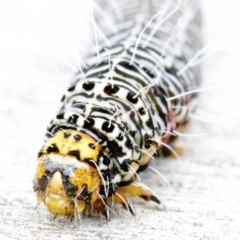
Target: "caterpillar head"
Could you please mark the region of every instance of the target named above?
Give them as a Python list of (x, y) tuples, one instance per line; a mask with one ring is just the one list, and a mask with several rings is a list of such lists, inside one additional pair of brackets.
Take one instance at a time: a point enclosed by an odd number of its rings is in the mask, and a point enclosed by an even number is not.
[(57, 132), (55, 136), (49, 139), (45, 144), (39, 155), (39, 159), (34, 182), (34, 189), (37, 193), (38, 204), (43, 201), (49, 211), (56, 216), (59, 215), (63, 215), (72, 218), (77, 213), (81, 213), (87, 207), (93, 205), (98, 198), (101, 183), (101, 179), (98, 171), (95, 167), (100, 156), (102, 155), (101, 146), (96, 143), (98, 142), (88, 135), (72, 130)]

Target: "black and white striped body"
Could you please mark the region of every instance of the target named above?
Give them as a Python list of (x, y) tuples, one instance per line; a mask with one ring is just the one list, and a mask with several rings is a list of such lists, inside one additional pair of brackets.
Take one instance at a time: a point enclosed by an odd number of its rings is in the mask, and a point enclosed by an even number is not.
[[(134, 182), (135, 172), (145, 168), (149, 161), (149, 155), (153, 155), (157, 149), (168, 143), (171, 132), (179, 126), (188, 120), (188, 113), (194, 110), (196, 94), (189, 94), (174, 98), (174, 97), (191, 90), (197, 89), (199, 82), (199, 71), (197, 67), (184, 70), (186, 65), (200, 47), (199, 30), (200, 24), (197, 1), (189, 1), (133, 0), (129, 1), (120, 0), (117, 7), (109, 3), (103, 2), (101, 6), (112, 22), (112, 27), (102, 19), (101, 15), (95, 15), (93, 20), (105, 35), (107, 40), (98, 40), (98, 47), (91, 51), (82, 70), (77, 73), (72, 82), (71, 86), (61, 100), (61, 106), (57, 114), (48, 127), (47, 139), (58, 131), (64, 129), (73, 129), (87, 134), (96, 139), (103, 148), (105, 158), (101, 156), (98, 160), (97, 165), (105, 181), (102, 185), (100, 193), (103, 196), (111, 196), (119, 186), (124, 186)], [(108, 193), (103, 184), (108, 184)], [(90, 163), (89, 159), (80, 159)], [(150, 22), (153, 15), (157, 16)], [(99, 31), (95, 29), (98, 35)]]

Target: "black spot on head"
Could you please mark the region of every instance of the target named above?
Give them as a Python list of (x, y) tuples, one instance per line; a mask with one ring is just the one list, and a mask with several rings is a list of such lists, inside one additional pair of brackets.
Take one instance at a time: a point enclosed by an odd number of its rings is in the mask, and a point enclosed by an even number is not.
[(107, 121), (105, 121), (102, 125), (102, 127), (101, 127), (103, 131), (108, 132), (113, 132), (114, 128), (114, 125), (111, 123)]
[(95, 120), (92, 118), (88, 118), (84, 120), (83, 128), (88, 128), (86, 129), (93, 127), (95, 123)]
[(80, 141), (82, 137), (78, 134), (77, 134), (73, 136), (75, 137), (74, 138), (76, 142)]
[(128, 92), (127, 96), (127, 100), (131, 102), (132, 103), (136, 104), (138, 102), (138, 98), (134, 92), (130, 91), (131, 92)]
[(138, 109), (140, 110), (138, 110), (140, 114), (140, 115), (144, 115), (146, 112), (144, 108), (142, 107), (140, 108)]
[(47, 153), (49, 153), (53, 152), (58, 153), (59, 151), (59, 150), (56, 144), (52, 144), (47, 148), (46, 152), (47, 150)]
[(126, 159), (126, 161), (125, 159), (121, 165), (121, 169), (126, 172), (129, 171), (130, 165), (130, 159)]
[(85, 91), (90, 91), (94, 88), (95, 84), (94, 82), (85, 82), (82, 86), (83, 86), (83, 89), (87, 90)]
[(114, 85), (115, 86), (109, 85), (107, 85), (104, 89), (104, 91), (105, 93), (110, 95), (113, 94), (117, 93), (119, 91), (119, 87)]
[(69, 155), (76, 157), (79, 161), (80, 159), (80, 154), (79, 150), (71, 150), (73, 151), (69, 151), (68, 154)]
[(64, 138), (67, 138), (71, 136), (71, 133), (69, 132), (64, 132)]
[(88, 145), (91, 149), (95, 149), (96, 147), (96, 145), (92, 143), (89, 143)]

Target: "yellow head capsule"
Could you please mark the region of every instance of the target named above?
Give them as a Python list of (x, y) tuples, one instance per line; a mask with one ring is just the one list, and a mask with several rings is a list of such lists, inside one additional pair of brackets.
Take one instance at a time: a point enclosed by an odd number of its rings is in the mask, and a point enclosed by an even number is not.
[(92, 162), (97, 162), (98, 157), (101, 152), (101, 148), (94, 139), (87, 135), (76, 131), (60, 131), (52, 138), (47, 141), (41, 152), (39, 159), (34, 182), (34, 188), (37, 193), (38, 204), (43, 201), (50, 212), (56, 216), (61, 215), (71, 218), (76, 213), (82, 212), (88, 205), (92, 205), (98, 198), (98, 194), (101, 182), (100, 181), (100, 176), (97, 169), (88, 164)]

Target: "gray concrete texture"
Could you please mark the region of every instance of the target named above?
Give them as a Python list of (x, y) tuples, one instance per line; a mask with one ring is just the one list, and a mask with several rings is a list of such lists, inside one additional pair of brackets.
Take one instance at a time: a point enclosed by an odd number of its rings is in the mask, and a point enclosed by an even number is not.
[[(240, 15), (236, 1), (203, 1), (203, 17), (204, 21), (203, 32), (206, 45), (224, 29), (223, 33), (209, 49), (205, 56), (211, 56), (203, 63), (203, 82), (201, 96), (198, 109), (192, 118), (191, 124), (185, 133), (190, 135), (180, 138), (185, 146), (185, 154), (179, 159), (154, 159), (151, 164), (168, 180), (170, 188), (160, 176), (149, 170), (140, 175), (142, 181), (160, 196), (167, 208), (163, 210), (154, 204), (137, 199), (135, 201), (138, 216), (134, 217), (120, 207), (116, 207), (117, 216), (113, 214), (111, 221), (107, 224), (102, 217), (87, 218), (70, 223), (67, 219), (57, 217), (55, 221), (42, 204), (37, 210), (33, 210), (36, 200), (32, 188), (32, 181), (36, 167), (37, 153), (42, 144), (46, 126), (55, 113), (62, 95), (77, 66), (78, 58), (84, 55), (89, 47), (89, 23), (86, 16), (86, 7), (83, 1), (73, 1), (1, 0), (0, 7), (0, 124), (0, 239), (239, 239), (240, 205), (240, 161), (239, 156), (240, 130), (239, 126), (240, 120), (240, 80), (239, 65), (240, 61), (239, 26)], [(207, 135), (197, 136), (190, 136), (204, 133)]]

